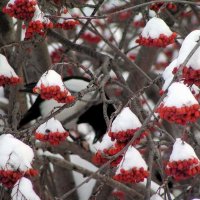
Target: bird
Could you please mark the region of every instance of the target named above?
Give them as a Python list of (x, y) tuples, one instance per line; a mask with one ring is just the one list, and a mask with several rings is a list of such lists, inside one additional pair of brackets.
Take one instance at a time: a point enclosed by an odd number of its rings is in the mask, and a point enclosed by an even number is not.
[[(88, 103), (92, 100), (93, 92), (89, 92), (91, 93), (86, 94), (82, 99), (78, 101), (71, 107), (63, 110), (62, 112), (55, 116), (55, 118), (62, 122), (63, 122), (68, 118), (78, 112), (82, 112), (78, 118), (74, 119), (66, 124), (63, 124), (66, 129), (73, 129), (78, 124), (84, 123), (88, 123), (93, 129), (95, 133), (95, 137), (94, 138), (93, 143), (96, 143), (106, 132), (107, 127), (106, 124), (103, 113), (103, 102), (99, 102), (95, 104), (94, 103), (84, 111), (84, 110)], [(51, 113), (54, 108), (55, 111), (59, 107), (65, 104), (59, 103), (53, 99), (49, 100), (44, 100), (38, 95), (35, 101), (28, 111), (24, 115), (20, 121), (18, 127), (20, 129), (31, 121), (41, 117), (43, 118), (47, 116)], [(84, 77), (74, 76), (62, 78), (64, 83), (67, 88), (72, 94), (80, 91), (86, 88), (91, 80)], [(22, 92), (26, 92), (31, 93), (36, 83), (26, 84), (25, 88), (20, 90)], [(109, 117), (116, 110), (112, 104), (108, 104), (107, 113)]]

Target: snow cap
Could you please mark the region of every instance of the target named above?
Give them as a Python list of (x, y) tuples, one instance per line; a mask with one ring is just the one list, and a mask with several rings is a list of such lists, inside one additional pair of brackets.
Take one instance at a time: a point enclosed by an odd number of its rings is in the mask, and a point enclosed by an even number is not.
[(148, 21), (141, 34), (143, 38), (149, 38), (149, 37), (153, 39), (159, 38), (160, 34), (163, 34), (169, 37), (170, 36), (173, 34), (169, 27), (167, 25), (162, 19), (155, 17), (152, 18)]
[(163, 101), (165, 106), (170, 107), (174, 106), (178, 108), (185, 106), (190, 106), (196, 104), (198, 104), (198, 102), (193, 95), (188, 87), (182, 83), (176, 82), (175, 83), (171, 83), (173, 84), (168, 88), (168, 92), (166, 97), (165, 97)]
[(56, 71), (52, 70), (49, 70), (45, 72), (41, 77), (36, 86), (37, 87), (41, 87), (42, 84), (46, 86), (46, 87), (49, 86), (55, 86), (55, 85), (59, 86), (61, 91), (67, 90), (66, 89), (63, 82), (61, 77)]
[(121, 169), (128, 170), (132, 169), (134, 167), (138, 168), (142, 168), (143, 166), (144, 170), (147, 170), (147, 165), (145, 161), (142, 157), (138, 150), (135, 148), (131, 146), (129, 146), (129, 147), (125, 154), (123, 159), (121, 161), (116, 172), (116, 174), (120, 174), (120, 171)]
[(186, 160), (191, 158), (195, 158), (198, 159), (198, 158), (195, 152), (194, 153), (194, 149), (187, 143), (180, 138), (177, 138), (173, 146), (173, 149), (171, 154), (170, 157), (169, 161), (175, 161)]
[(114, 132), (125, 131), (129, 129), (135, 129), (141, 127), (141, 123), (136, 115), (131, 111), (129, 107), (125, 107), (125, 109), (124, 107), (120, 113), (119, 113), (115, 119), (112, 124), (111, 131)]
[[(200, 38), (200, 30), (196, 30), (194, 31), (193, 31), (189, 34), (187, 36), (184, 40), (180, 49), (179, 54), (177, 60), (179, 65), (183, 64), (183, 63), (192, 50), (198, 42)], [(198, 69), (199, 71), (200, 67), (200, 47), (198, 47), (198, 48), (194, 53), (187, 63), (186, 65), (187, 67), (191, 67), (196, 70)]]
[(21, 141), (15, 138), (10, 134), (4, 134), (0, 136), (0, 169), (15, 170), (26, 171), (31, 168), (31, 164), (33, 160), (34, 154), (32, 149), (27, 145)]
[(14, 70), (10, 65), (7, 60), (7, 59), (4, 55), (0, 54), (0, 75), (2, 75), (8, 77), (18, 77)]
[(50, 132), (58, 132), (63, 133), (61, 132), (66, 132), (61, 123), (59, 123), (61, 122), (55, 119), (56, 118), (52, 118), (50, 119), (46, 122), (41, 125), (37, 128), (36, 133), (48, 134)]

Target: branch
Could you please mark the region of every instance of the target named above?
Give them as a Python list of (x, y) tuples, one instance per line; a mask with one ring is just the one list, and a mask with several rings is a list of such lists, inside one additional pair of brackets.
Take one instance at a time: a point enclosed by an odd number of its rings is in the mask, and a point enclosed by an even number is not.
[[(78, 165), (72, 163), (68, 161), (63, 159), (55, 158), (54, 156), (48, 155), (43, 155), (47, 158), (51, 160), (50, 161), (54, 164), (67, 169), (70, 170), (74, 170), (84, 175), (85, 176), (91, 176), (91, 177), (101, 181), (105, 183), (105, 184), (110, 186), (114, 188), (118, 188), (118, 189), (123, 191), (129, 195), (132, 196), (136, 196), (139, 198), (143, 198), (143, 195), (140, 194), (136, 191), (130, 188), (125, 185), (114, 180), (109, 177), (102, 175), (96, 172), (93, 172)], [(66, 194), (59, 198), (56, 199), (60, 200), (64, 200), (68, 195), (66, 192)], [(85, 181), (84, 183), (86, 183)], [(76, 188), (75, 189), (76, 191)]]

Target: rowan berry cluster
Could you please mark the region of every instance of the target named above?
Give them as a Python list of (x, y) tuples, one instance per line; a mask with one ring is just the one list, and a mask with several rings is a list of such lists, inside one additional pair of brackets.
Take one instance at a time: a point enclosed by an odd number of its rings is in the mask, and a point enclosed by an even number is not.
[(44, 37), (47, 29), (49, 29), (53, 28), (53, 23), (49, 21), (48, 23), (43, 22), (39, 20), (35, 20), (37, 21), (30, 21), (27, 29), (26, 30), (25, 35), (25, 39), (31, 39), (36, 35), (38, 34), (39, 35), (43, 37)]
[(142, 181), (149, 176), (149, 172), (147, 171), (142, 167), (141, 168), (133, 167), (132, 169), (128, 170), (120, 169), (120, 173), (115, 175), (114, 177), (113, 175), (113, 179), (120, 182), (129, 183), (138, 183)]
[(37, 133), (36, 131), (35, 136), (36, 139), (44, 142), (48, 142), (52, 145), (59, 145), (61, 141), (62, 142), (66, 140), (66, 139), (69, 135), (70, 134), (66, 131), (67, 132), (50, 132), (46, 134), (41, 133)]
[[(116, 140), (115, 139), (120, 142), (126, 142), (130, 140), (139, 129), (140, 128), (135, 128), (137, 129), (129, 129), (125, 131), (113, 132), (109, 131), (111, 132), (108, 133), (112, 140)], [(142, 139), (146, 137), (147, 136), (147, 132), (142, 132), (144, 133), (141, 133), (139, 137), (136, 137), (138, 138), (134, 141), (133, 145), (139, 144), (141, 140)]]
[(172, 33), (171, 37), (170, 35), (169, 37), (163, 34), (160, 34), (159, 38), (155, 38), (155, 39), (148, 37), (150, 38), (147, 38), (140, 36), (139, 37), (136, 41), (136, 43), (137, 43), (144, 46), (148, 46), (161, 47), (165, 47), (170, 44), (173, 44), (175, 41), (175, 39), (177, 35), (176, 33)]
[(182, 180), (192, 177), (190, 176), (194, 176), (200, 173), (200, 164), (198, 159), (196, 158), (191, 158), (187, 160), (174, 161), (170, 162), (167, 163), (166, 170), (165, 170), (167, 175), (172, 176), (175, 180), (180, 181), (178, 180)]
[(4, 169), (0, 170), (0, 182), (4, 187), (8, 188), (12, 188), (18, 180), (24, 176), (36, 176), (38, 174), (37, 170), (33, 169), (29, 169), (25, 172), (10, 170), (2, 170)]
[(194, 84), (198, 86), (200, 86), (200, 70), (194, 70), (193, 68), (189, 67), (189, 68), (185, 66), (184, 68), (183, 66), (182, 73), (182, 78), (184, 79), (184, 83), (188, 85), (192, 85)]
[(70, 94), (66, 89), (63, 91), (61, 91), (60, 87), (55, 85), (56, 86), (46, 86), (43, 84), (42, 83), (40, 87), (35, 87), (33, 88), (33, 92), (36, 93), (40, 94), (41, 98), (44, 99), (50, 100), (51, 99), (55, 99), (57, 102), (62, 103), (72, 103), (75, 99), (75, 97)]
[(190, 106), (184, 106), (179, 108), (175, 107), (176, 106), (170, 107), (164, 106), (164, 104), (161, 104), (156, 111), (157, 114), (158, 112), (161, 118), (173, 123), (181, 124), (182, 125), (186, 125), (186, 123), (191, 122), (195, 122), (200, 116), (200, 106), (199, 104), (195, 104)]
[(21, 78), (17, 77), (7, 77), (3, 75), (0, 75), (0, 86), (10, 85), (14, 85), (18, 84), (22, 81)]
[[(100, 150), (94, 155), (92, 160), (94, 164), (99, 165), (101, 165), (107, 162), (109, 159), (106, 158), (106, 156), (113, 156), (115, 155), (124, 148), (125, 144), (126, 143), (120, 143), (116, 142), (114, 146), (108, 149), (103, 149), (105, 150), (101, 151)], [(112, 167), (116, 167), (120, 163), (122, 159), (122, 155), (120, 155), (120, 156), (111, 162), (110, 166)]]
[(7, 7), (6, 5), (3, 9), (3, 12), (7, 14), (12, 17), (14, 17), (21, 20), (25, 20), (27, 21), (31, 20), (34, 15), (35, 10), (36, 10), (35, 6), (37, 5), (37, 1), (35, 0), (16, 0), (12, 3), (9, 3), (8, 1)]

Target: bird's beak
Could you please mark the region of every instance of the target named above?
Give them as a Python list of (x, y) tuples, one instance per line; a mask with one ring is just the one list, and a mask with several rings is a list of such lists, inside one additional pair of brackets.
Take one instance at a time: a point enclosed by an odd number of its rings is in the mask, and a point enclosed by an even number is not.
[(98, 138), (96, 136), (93, 141), (93, 145), (94, 144), (98, 141)]

